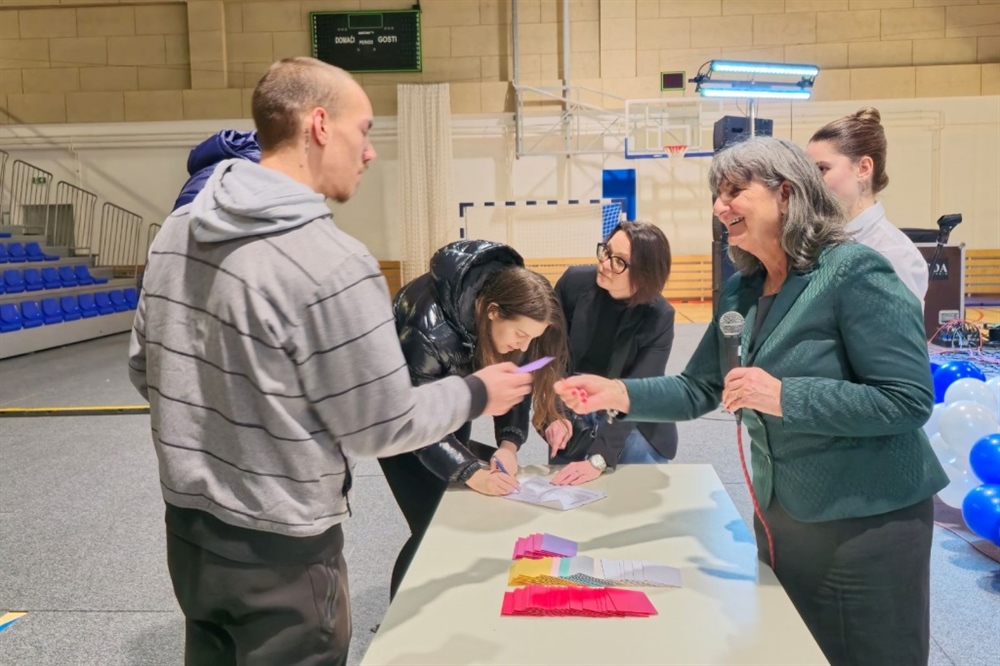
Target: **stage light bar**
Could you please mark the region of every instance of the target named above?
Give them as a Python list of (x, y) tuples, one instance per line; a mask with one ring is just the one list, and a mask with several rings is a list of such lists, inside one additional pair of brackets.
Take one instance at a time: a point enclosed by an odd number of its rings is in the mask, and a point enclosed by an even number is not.
[(811, 89), (796, 85), (722, 81), (707, 81), (698, 85), (697, 91), (702, 97), (730, 98), (773, 99), (804, 100), (811, 97)]
[(813, 77), (817, 76), (820, 70), (817, 66), (804, 64), (770, 63), (735, 61), (712, 60), (709, 68), (711, 72), (751, 74), (766, 74), (784, 76), (792, 76)]

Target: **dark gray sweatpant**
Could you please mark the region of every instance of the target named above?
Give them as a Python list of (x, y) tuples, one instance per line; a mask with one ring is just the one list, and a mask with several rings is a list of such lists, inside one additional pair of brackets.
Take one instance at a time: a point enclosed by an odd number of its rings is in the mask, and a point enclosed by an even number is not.
[(167, 530), (168, 566), (177, 599), (186, 619), (185, 666), (341, 666), (346, 663), (351, 635), (351, 626), (346, 565), (343, 555), (343, 533), (339, 534), (340, 543), (335, 556), (325, 562), (291, 565), (250, 564), (229, 560), (184, 540)]

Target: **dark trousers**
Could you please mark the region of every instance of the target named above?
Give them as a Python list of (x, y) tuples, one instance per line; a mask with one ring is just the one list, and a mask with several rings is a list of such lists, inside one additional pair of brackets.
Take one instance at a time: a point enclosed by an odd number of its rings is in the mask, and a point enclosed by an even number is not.
[(335, 556), (328, 561), (309, 564), (287, 565), (247, 564), (226, 559), (180, 538), (167, 530), (168, 567), (177, 599), (186, 619), (185, 666), (341, 666), (346, 664), (351, 634), (351, 626), (346, 565), (343, 555), (343, 538)]
[[(832, 666), (891, 664), (895, 666), (926, 666), (929, 656), (929, 589), (930, 553), (933, 530), (933, 504), (931, 497), (914, 505), (882, 515), (817, 523), (803, 523), (791, 518), (775, 498), (763, 513), (772, 533), (776, 558), (776, 576)], [(766, 535), (755, 516), (755, 529), (760, 560), (770, 562)]]
[[(390, 600), (394, 597), (415, 555), (449, 483), (432, 473), (414, 453), (408, 453), (380, 459), (379, 462), (391, 491), (408, 524), (411, 534), (398, 556), (391, 575)], [(455, 435), (458, 440), (470, 448), (473, 453), (482, 460), (488, 460), (495, 448), (478, 442), (470, 442), (471, 423), (466, 423)]]

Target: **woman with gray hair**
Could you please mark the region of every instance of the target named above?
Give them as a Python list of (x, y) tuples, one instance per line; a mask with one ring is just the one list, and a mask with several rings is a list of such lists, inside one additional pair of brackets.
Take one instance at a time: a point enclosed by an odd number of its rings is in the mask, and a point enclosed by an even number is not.
[[(560, 380), (555, 388), (568, 407), (582, 414), (607, 409), (641, 422), (691, 420), (716, 409), (721, 401), (726, 409), (741, 415), (751, 437), (752, 491), (759, 558), (771, 566), (831, 664), (927, 664), (929, 646), (929, 566), (933, 515), (932, 496), (948, 482), (921, 427), (931, 415), (934, 398), (920, 304), (878, 252), (847, 239), (842, 206), (803, 151), (787, 140), (760, 136), (737, 144), (715, 155), (710, 174), (716, 216), (729, 228), (730, 256), (739, 272), (726, 283), (715, 318), (681, 376), (614, 381), (587, 374)], [(743, 354), (741, 361), (729, 361), (727, 337), (737, 335)]]

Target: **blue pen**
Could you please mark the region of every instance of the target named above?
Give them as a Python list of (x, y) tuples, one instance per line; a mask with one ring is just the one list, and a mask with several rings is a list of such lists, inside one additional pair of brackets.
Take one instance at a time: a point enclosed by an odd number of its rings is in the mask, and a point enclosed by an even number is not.
[(505, 474), (510, 475), (510, 473), (506, 470), (504, 466), (500, 460), (497, 456), (493, 456), (492, 459), (496, 463), (499, 470)]

